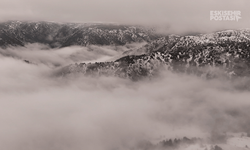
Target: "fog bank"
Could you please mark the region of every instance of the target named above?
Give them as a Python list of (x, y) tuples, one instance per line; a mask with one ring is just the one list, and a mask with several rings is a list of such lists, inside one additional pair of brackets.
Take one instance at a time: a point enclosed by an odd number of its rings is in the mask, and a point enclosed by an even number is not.
[(119, 78), (111, 77), (101, 77), (95, 78), (80, 76), (79, 75), (67, 77), (54, 77), (53, 74), (54, 69), (42, 63), (34, 65), (28, 64), (21, 60), (12, 57), (0, 56), (0, 97), (1, 95), (0, 116), (0, 149), (17, 150), (28, 149), (42, 150), (69, 149), (73, 150), (82, 149), (129, 149), (135, 146), (139, 142), (143, 140), (158, 141), (163, 138), (201, 137), (207, 139), (212, 138), (216, 139), (218, 134), (226, 132), (250, 132), (249, 126), (250, 119), (249, 113), (250, 101), (248, 101), (250, 94), (249, 90), (239, 89), (238, 87), (245, 84), (246, 79), (231, 81), (218, 79), (208, 80), (202, 79), (196, 76), (181, 74), (175, 74), (167, 71), (163, 71), (161, 76), (155, 79), (135, 82)]

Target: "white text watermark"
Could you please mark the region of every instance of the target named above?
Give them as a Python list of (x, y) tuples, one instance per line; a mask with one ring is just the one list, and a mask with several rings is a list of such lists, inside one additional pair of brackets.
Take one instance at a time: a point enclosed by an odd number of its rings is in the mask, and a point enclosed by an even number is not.
[(213, 21), (211, 20), (218, 21), (240, 21), (238, 20), (242, 18), (241, 15), (241, 11), (210, 11), (210, 20)]

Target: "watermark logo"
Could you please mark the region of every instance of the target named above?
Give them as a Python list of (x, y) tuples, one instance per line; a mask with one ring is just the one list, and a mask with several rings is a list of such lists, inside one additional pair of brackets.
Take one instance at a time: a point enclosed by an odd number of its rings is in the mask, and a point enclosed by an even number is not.
[(210, 20), (213, 21), (211, 20), (218, 21), (237, 21), (238, 23), (239, 19), (242, 19), (241, 15), (241, 11), (210, 11)]

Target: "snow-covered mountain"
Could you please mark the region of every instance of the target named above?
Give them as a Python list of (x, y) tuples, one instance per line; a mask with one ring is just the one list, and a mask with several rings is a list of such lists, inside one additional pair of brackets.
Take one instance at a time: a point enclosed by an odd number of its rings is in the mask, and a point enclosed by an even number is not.
[(228, 30), (207, 34), (189, 35), (185, 36), (173, 35), (164, 36), (157, 34), (152, 30), (147, 29), (138, 26), (110, 24), (103, 24), (99, 23), (93, 24), (87, 23), (83, 24), (75, 23), (34, 22), (11, 21), (0, 24), (0, 46), (4, 47), (11, 46), (23, 46), (28, 43), (40, 43), (48, 45), (51, 47), (65, 47), (75, 45), (81, 46), (94, 45), (122, 45), (135, 42), (147, 42), (147, 44), (141, 48), (127, 51), (117, 60), (108, 62), (84, 63), (78, 63), (67, 66), (59, 71), (59, 75), (64, 75), (79, 72), (85, 74), (111, 75), (134, 79), (139, 79), (145, 76), (152, 76), (158, 73), (159, 68), (163, 66), (168, 69), (177, 72), (182, 72), (194, 74), (210, 78), (218, 75), (222, 75), (230, 78), (236, 76), (249, 76), (250, 72), (250, 29), (232, 30)]
[(139, 26), (123, 25), (113, 24), (91, 23), (82, 23), (84, 24), (76, 23), (66, 23), (44, 22), (36, 22), (14, 21), (10, 21), (8, 22), (0, 23), (0, 47), (15, 46), (22, 46), (29, 43), (39, 43), (48, 45), (51, 47), (63, 47), (75, 45), (85, 46), (88, 45), (123, 45), (128, 43), (137, 42), (148, 42), (155, 39), (159, 37), (159, 34), (154, 33), (152, 29), (147, 29)]
[(86, 64), (84, 63), (70, 65), (62, 69), (60, 73), (64, 75), (69, 73), (78, 72), (85, 74), (110, 74), (121, 77), (136, 79), (146, 76), (151, 76), (157, 73), (161, 65), (168, 69), (177, 72), (182, 72), (200, 75), (210, 78), (215, 76), (222, 75), (230, 78), (236, 76), (250, 76), (250, 30), (246, 29), (243, 30), (228, 30), (209, 34), (205, 34), (194, 36), (183, 36), (171, 35), (157, 39), (138, 49), (126, 52), (125, 51), (125, 56), (112, 62), (99, 62)]

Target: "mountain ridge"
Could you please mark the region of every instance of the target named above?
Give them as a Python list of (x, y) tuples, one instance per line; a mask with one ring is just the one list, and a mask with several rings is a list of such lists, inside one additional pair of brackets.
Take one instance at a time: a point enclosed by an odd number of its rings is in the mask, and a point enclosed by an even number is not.
[[(32, 22), (22, 21), (10, 21), (6, 22), (0, 23), (0, 47), (17, 46), (22, 46), (29, 43), (39, 43), (48, 45), (52, 48), (59, 47), (64, 47), (76, 45), (82, 46), (93, 45), (123, 45), (128, 43), (139, 42), (148, 42), (157, 38), (161, 36), (153, 31), (152, 29), (147, 29), (141, 26), (123, 25), (116, 24), (92, 23), (62, 23), (39, 21)], [(4, 35), (8, 35), (8, 38)]]
[(100, 74), (112, 74), (116, 76), (135, 79), (138, 79), (144, 76), (151, 76), (156, 73), (160, 66), (164, 66), (170, 70), (177, 72), (182, 72), (198, 74), (199, 75), (209, 77), (217, 76), (219, 74), (223, 74), (230, 78), (233, 76), (250, 76), (250, 70), (250, 30), (245, 29), (241, 30), (229, 30), (213, 33), (194, 36), (183, 36), (171, 35), (157, 39), (153, 41), (141, 48), (124, 53), (124, 57), (112, 62), (98, 62), (90, 64), (81, 63), (79, 64), (73, 64), (63, 68), (62, 74), (64, 75), (69, 73), (78, 72), (85, 74), (93, 73)]
[(108, 62), (83, 63), (77, 63), (66, 66), (59, 70), (57, 74), (64, 75), (78, 73), (86, 74), (109, 75), (117, 76), (136, 80), (142, 77), (153, 76), (163, 67), (175, 72), (181, 72), (195, 74), (201, 76), (212, 77), (222, 74), (227, 77), (250, 76), (250, 29), (230, 30), (219, 31), (214, 33), (191, 35), (163, 35), (157, 34), (151, 29), (146, 29), (142, 27), (125, 25), (97, 23), (93, 24), (42, 22), (32, 22), (10, 21), (11, 22), (0, 23), (0, 46), (4, 47), (13, 46), (23, 46), (28, 43), (39, 43), (46, 44), (53, 48), (58, 47), (66, 47), (74, 45), (82, 46), (95, 45), (124, 45), (128, 43), (139, 42), (146, 42), (147, 44), (137, 49), (124, 52), (122, 56), (117, 60)]

